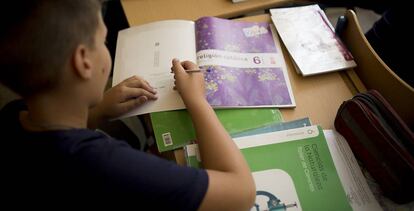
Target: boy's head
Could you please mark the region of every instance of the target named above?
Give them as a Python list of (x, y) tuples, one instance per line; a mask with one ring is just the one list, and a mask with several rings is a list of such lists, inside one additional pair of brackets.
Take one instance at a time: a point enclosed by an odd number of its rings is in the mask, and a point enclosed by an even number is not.
[[(89, 98), (97, 98), (92, 100), (99, 100), (107, 80), (111, 65), (110, 57), (105, 45), (106, 28), (101, 18), (101, 4), (99, 0), (14, 0), (3, 3), (3, 10), (10, 11), (1, 15), (0, 54), (0, 82), (24, 97), (32, 97), (69, 84), (75, 81), (80, 84), (90, 92)], [(65, 87), (69, 89), (73, 87)]]

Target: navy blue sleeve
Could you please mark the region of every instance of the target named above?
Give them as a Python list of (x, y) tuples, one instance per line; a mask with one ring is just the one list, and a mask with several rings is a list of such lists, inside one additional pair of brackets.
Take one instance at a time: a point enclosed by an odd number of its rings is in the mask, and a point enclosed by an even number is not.
[(85, 140), (74, 145), (72, 142), (70, 148), (71, 156), (87, 169), (88, 169), (102, 181), (107, 192), (130, 193), (135, 196), (136, 202), (155, 205), (158, 211), (159, 206), (167, 208), (170, 210), (196, 210), (200, 205), (206, 193), (208, 185), (208, 176), (205, 170), (181, 166), (169, 161), (160, 158), (134, 149), (125, 143), (120, 141), (114, 140), (108, 137), (100, 136), (102, 138)]

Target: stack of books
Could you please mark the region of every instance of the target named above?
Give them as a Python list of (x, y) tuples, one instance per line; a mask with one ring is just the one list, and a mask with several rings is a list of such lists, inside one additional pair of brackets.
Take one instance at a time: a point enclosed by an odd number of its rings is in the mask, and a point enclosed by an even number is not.
[[(253, 175), (256, 186), (256, 199), (255, 206), (250, 210), (337, 210), (374, 211), (382, 209), (372, 193), (349, 146), (344, 138), (338, 133), (332, 130), (324, 130), (319, 126), (312, 126), (308, 117), (290, 122), (279, 122), (262, 127), (245, 131), (241, 133), (233, 134), (235, 144), (238, 146), (248, 163)], [(202, 168), (202, 161), (199, 156), (197, 144), (191, 144), (184, 147), (187, 162), (188, 166)]]

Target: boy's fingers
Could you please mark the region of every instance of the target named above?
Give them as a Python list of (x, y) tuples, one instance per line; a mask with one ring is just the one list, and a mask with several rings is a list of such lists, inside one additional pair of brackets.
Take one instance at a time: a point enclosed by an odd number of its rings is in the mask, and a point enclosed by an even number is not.
[(173, 65), (171, 69), (172, 69), (172, 70), (176, 75), (179, 72), (183, 72), (185, 71), (181, 64), (179, 60), (174, 58), (172, 61), (172, 65)]
[(181, 64), (184, 68), (186, 70), (192, 70), (199, 69), (197, 66), (197, 65), (190, 61), (185, 61), (181, 62)]
[(125, 85), (130, 88), (142, 88), (154, 94), (158, 93), (157, 92), (153, 87), (149, 85), (149, 84), (146, 80), (140, 79), (142, 80), (132, 80), (125, 82)]
[(152, 87), (148, 81), (144, 80), (145, 85), (146, 83), (147, 88), (149, 88), (149, 90), (147, 90), (154, 94), (157, 94), (157, 92), (154, 87)]
[(125, 92), (124, 99), (129, 100), (127, 99), (138, 98), (142, 96), (146, 96), (149, 100), (150, 99), (154, 100), (158, 98), (157, 96), (150, 92), (144, 89), (140, 88), (127, 88)]
[(122, 108), (123, 112), (128, 112), (141, 105), (148, 101), (148, 98), (145, 96), (141, 96), (135, 99), (132, 99), (122, 103), (120, 105)]
[(147, 80), (144, 80), (144, 81), (150, 88), (154, 89), (154, 86), (153, 88)]
[(124, 80), (124, 82), (129, 82), (139, 80), (144, 80), (142, 78), (136, 75), (134, 75)]
[(141, 105), (149, 100), (148, 99), (146, 96), (142, 96), (140, 97), (139, 98), (135, 100), (136, 104), (137, 105)]

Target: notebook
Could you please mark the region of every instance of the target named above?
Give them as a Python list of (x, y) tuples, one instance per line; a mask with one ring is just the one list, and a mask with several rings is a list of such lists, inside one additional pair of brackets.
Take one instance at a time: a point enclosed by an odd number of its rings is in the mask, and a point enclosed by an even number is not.
[(317, 4), (307, 6), (284, 8), (270, 10), (272, 20), (281, 38), (294, 62), (294, 66), (301, 75), (306, 76), (330, 72), (355, 67), (356, 65), (351, 54), (346, 47), (335, 33), (334, 29), (323, 11)]

